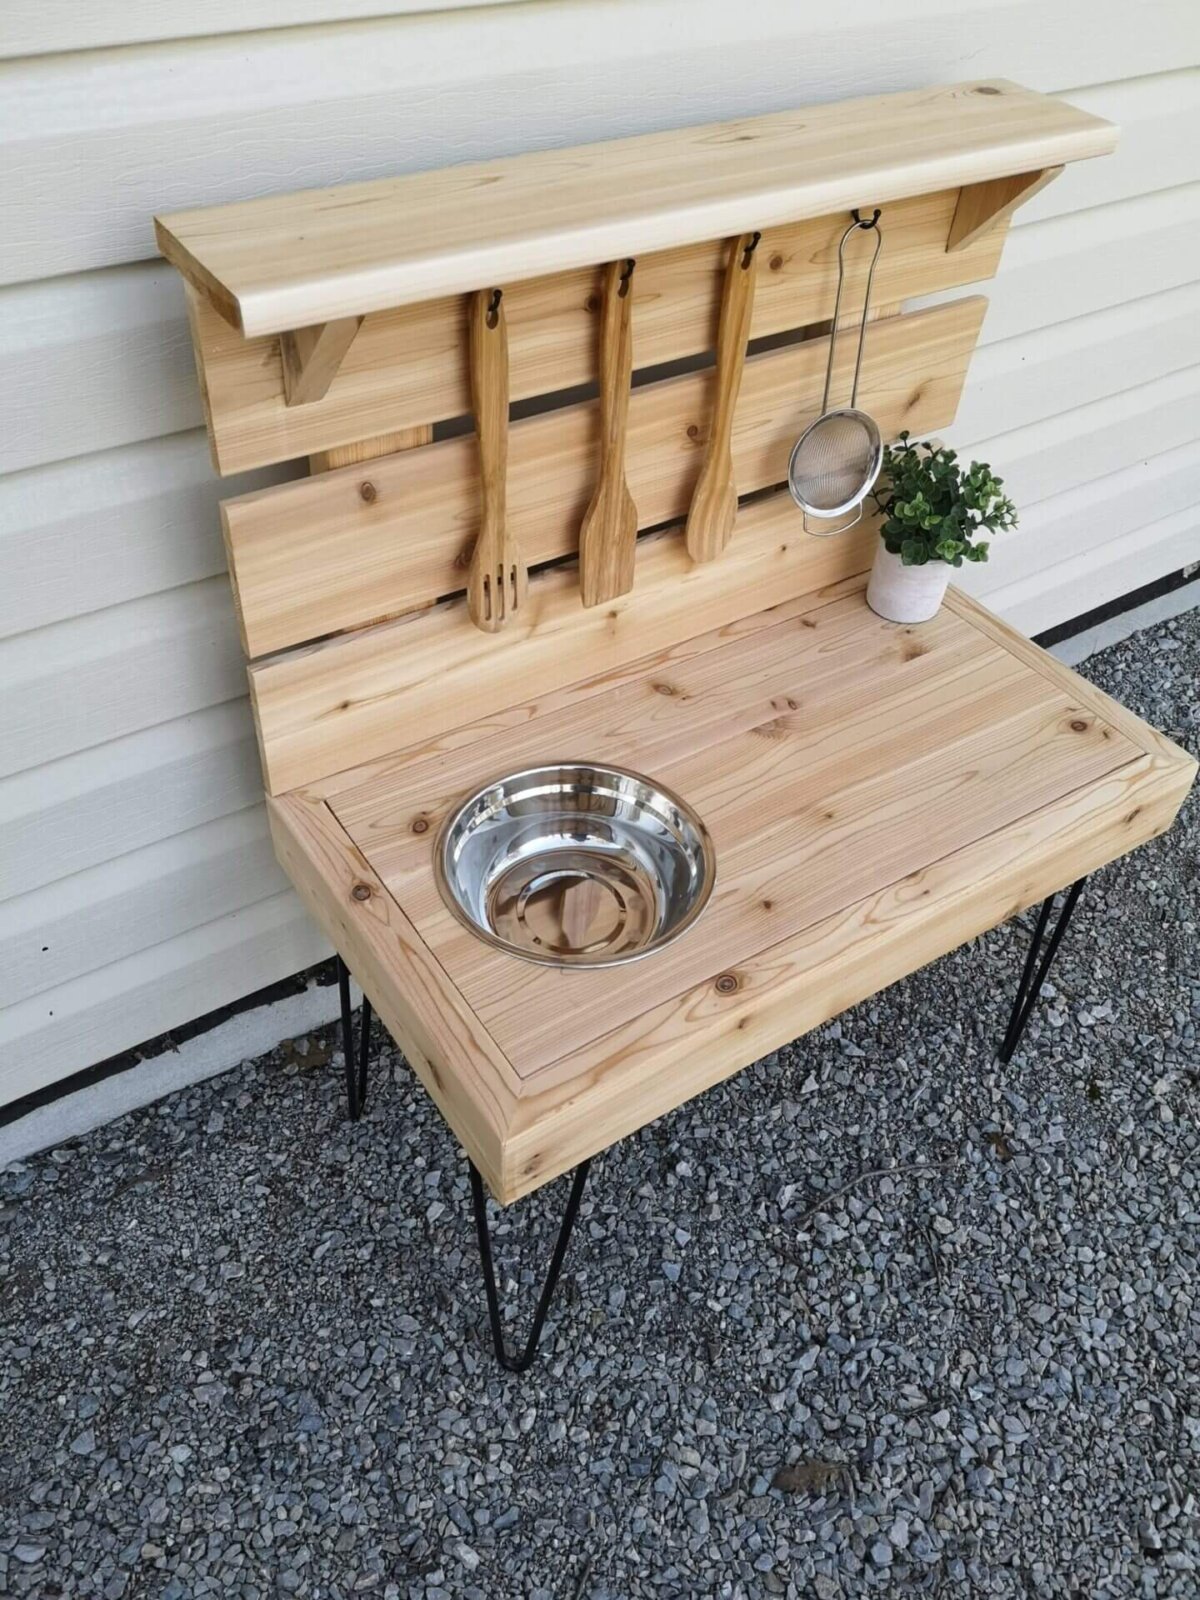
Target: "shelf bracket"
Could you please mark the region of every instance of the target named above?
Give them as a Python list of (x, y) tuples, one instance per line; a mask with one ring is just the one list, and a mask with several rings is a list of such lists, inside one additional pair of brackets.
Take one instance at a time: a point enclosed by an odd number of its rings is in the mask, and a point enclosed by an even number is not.
[(994, 226), (1008, 219), (1018, 208), (1036, 195), (1064, 170), (1062, 165), (963, 186), (948, 235), (946, 250), (950, 253), (966, 248)]
[(283, 333), (280, 337), (285, 398), (289, 406), (312, 403), (326, 394), (339, 367), (355, 338), (364, 319), (360, 316), (350, 316)]

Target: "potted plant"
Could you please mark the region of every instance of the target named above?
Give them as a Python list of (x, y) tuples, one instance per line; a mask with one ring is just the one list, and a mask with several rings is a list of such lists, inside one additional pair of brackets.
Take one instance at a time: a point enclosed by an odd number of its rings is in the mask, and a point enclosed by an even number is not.
[(881, 536), (866, 593), (867, 602), (878, 615), (895, 622), (914, 623), (931, 619), (939, 609), (953, 568), (987, 559), (989, 543), (979, 535), (1015, 527), (1016, 511), (987, 463), (974, 462), (962, 469), (955, 452), (933, 441), (913, 443), (905, 431), (885, 450), (880, 484), (873, 494), (882, 517)]

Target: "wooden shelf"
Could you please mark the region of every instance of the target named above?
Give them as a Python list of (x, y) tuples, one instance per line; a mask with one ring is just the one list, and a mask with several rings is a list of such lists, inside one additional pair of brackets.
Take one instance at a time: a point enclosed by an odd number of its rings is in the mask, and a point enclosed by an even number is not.
[[(591, 690), (542, 700), (268, 801), (279, 857), (501, 1202), (509, 1202), (863, 998), (1167, 828), (1190, 784), (1196, 764), (1181, 750), (955, 591), (938, 617), (917, 630), (884, 623), (865, 607), (862, 574), (652, 655)], [(433, 844), (447, 809), (500, 771), (563, 758), (565, 751), (646, 771), (690, 800), (706, 820), (718, 854), (715, 892), (698, 925), (662, 953), (627, 966), (587, 972), (542, 968), (486, 947), (445, 910), (434, 881)]]
[[(1039, 175), (1066, 162), (1108, 153), (1116, 144), (1117, 128), (1094, 116), (1001, 79), (925, 89), (357, 184), (171, 214), (155, 221), (160, 250), (246, 336), (289, 333), (434, 298), (801, 220), (969, 185), (976, 199), (957, 227), (954, 243), (961, 244), (1031, 191)], [(985, 187), (1025, 175), (1029, 185)]]

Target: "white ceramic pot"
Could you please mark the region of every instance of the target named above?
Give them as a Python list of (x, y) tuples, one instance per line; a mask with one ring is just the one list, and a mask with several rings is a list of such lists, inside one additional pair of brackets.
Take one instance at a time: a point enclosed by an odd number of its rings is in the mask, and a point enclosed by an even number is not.
[(866, 593), (867, 604), (878, 615), (893, 622), (910, 624), (924, 622), (935, 616), (942, 603), (952, 570), (948, 563), (937, 559), (920, 566), (905, 566), (900, 556), (889, 552), (881, 540), (878, 544)]

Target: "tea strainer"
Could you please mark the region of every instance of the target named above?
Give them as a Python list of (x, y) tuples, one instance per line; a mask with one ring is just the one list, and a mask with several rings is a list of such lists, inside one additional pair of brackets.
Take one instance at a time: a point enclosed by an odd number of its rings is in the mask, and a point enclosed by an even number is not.
[[(882, 462), (883, 447), (879, 428), (871, 416), (856, 407), (874, 272), (882, 244), (878, 208), (870, 220), (859, 219), (858, 212), (841, 237), (838, 250), (838, 278), (821, 412), (804, 430), (790, 454), (787, 485), (795, 503), (803, 510), (805, 532), (825, 536), (847, 531), (861, 520), (863, 502), (878, 477)], [(828, 409), (845, 276), (844, 250), (850, 235), (860, 230), (875, 230), (876, 242), (867, 277), (851, 395), (848, 407)], [(827, 525), (853, 511), (854, 516), (836, 526)]]

